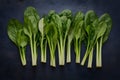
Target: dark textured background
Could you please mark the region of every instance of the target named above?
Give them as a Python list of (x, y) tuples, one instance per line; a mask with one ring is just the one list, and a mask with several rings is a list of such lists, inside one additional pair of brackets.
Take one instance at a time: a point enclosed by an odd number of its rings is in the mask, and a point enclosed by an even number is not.
[[(118, 0), (70, 0), (0, 0), (0, 80), (120, 80), (120, 1)], [(63, 67), (59, 67), (57, 62), (57, 67), (55, 68), (50, 67), (49, 65), (49, 61), (45, 64), (40, 63), (40, 54), (39, 55), (38, 62), (38, 66), (37, 67), (33, 67), (31, 66), (31, 62), (30, 49), (28, 45), (27, 50), (27, 66), (23, 67), (21, 66), (18, 49), (17, 48), (9, 39), (7, 35), (7, 26), (9, 19), (14, 18), (15, 18), (23, 22), (23, 13), (25, 9), (28, 6), (34, 6), (38, 11), (41, 17), (44, 14), (48, 13), (49, 10), (53, 9), (59, 12), (65, 9), (69, 9), (72, 10), (73, 13), (80, 10), (84, 12), (84, 13), (92, 8), (99, 16), (106, 12), (110, 14), (112, 18), (113, 22), (113, 27), (109, 37), (109, 40), (105, 44), (103, 48), (103, 67), (100, 69), (96, 69), (95, 66), (95, 56), (94, 58), (93, 69), (87, 69), (85, 65), (85, 67), (81, 67), (79, 64), (75, 64), (74, 61), (73, 48), (72, 51), (72, 62), (71, 64), (67, 64)], [(39, 48), (38, 50), (38, 53), (40, 53)], [(84, 47), (82, 50), (84, 51)], [(49, 53), (49, 49), (47, 52)], [(58, 63), (58, 58), (57, 61)]]

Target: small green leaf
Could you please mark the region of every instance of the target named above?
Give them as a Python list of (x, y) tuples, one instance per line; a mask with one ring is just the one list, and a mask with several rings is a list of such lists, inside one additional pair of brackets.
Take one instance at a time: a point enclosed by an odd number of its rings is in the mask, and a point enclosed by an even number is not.
[(24, 30), (25, 35), (30, 36), (28, 37), (32, 36), (32, 33), (28, 31), (30, 30), (26, 28), (28, 27), (23, 27), (23, 32)]
[(71, 19), (72, 15), (72, 14), (71, 10), (67, 9), (63, 10), (59, 15), (61, 16), (65, 16), (70, 19)]
[(103, 36), (106, 30), (107, 26), (108, 25), (104, 22), (100, 22), (98, 26), (97, 33), (97, 39), (102, 36)]
[(28, 38), (27, 37), (24, 33), (23, 29), (20, 29), (17, 33), (17, 42), (18, 46), (23, 47), (25, 47), (26, 46), (28, 42)]
[(45, 26), (44, 22), (44, 18), (41, 18), (39, 22), (39, 30), (42, 35), (44, 34), (44, 26)]

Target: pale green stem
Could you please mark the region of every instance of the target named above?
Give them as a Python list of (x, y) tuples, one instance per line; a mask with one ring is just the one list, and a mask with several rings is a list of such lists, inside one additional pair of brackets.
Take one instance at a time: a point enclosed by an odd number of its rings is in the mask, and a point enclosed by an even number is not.
[(96, 55), (96, 67), (102, 67), (102, 51), (101, 53), (102, 49), (102, 38), (101, 36), (99, 43), (97, 43), (97, 48), (96, 52), (97, 50)]
[(19, 46), (20, 56), (23, 67), (24, 66), (26, 65), (26, 60), (25, 53), (25, 49), (24, 48), (20, 48)]
[(79, 39), (76, 40), (75, 38), (75, 45), (74, 43), (75, 47), (74, 45), (75, 49), (76, 59), (76, 63), (80, 63), (80, 55), (81, 47), (81, 43), (77, 40)]
[(92, 68), (92, 64), (93, 56), (93, 48), (92, 48), (89, 55), (88, 64), (88, 68)]
[(97, 40), (96, 47), (96, 66), (98, 66), (99, 60), (99, 56), (98, 58), (99, 54), (99, 47), (98, 49), (99, 45), (98, 41)]
[(32, 38), (31, 36), (30, 40), (31, 50), (32, 62), (32, 66), (36, 66), (37, 64), (37, 58), (36, 45), (35, 36)]
[(40, 43), (41, 43), (41, 47), (40, 45), (41, 49), (41, 62), (46, 63), (46, 41), (44, 45), (43, 40), (43, 36), (42, 39)]
[(55, 54), (55, 49), (53, 49), (53, 46), (51, 46), (50, 51), (50, 66), (55, 67), (56, 67), (55, 60), (55, 55), (54, 52)]
[(101, 36), (100, 40), (99, 53), (99, 62), (98, 67), (102, 67), (102, 38)]
[(71, 44), (70, 40), (68, 40), (67, 45), (67, 61), (65, 62), (70, 63), (71, 61)]
[(61, 37), (60, 42), (58, 42), (58, 47), (59, 53), (58, 57), (59, 55), (59, 65), (64, 65), (65, 64), (65, 60), (64, 47), (64, 42)]
[(33, 53), (34, 55), (33, 49), (33, 45), (32, 36), (30, 39), (30, 43), (31, 53), (32, 61), (32, 65), (34, 65), (34, 58), (33, 55), (34, 57)]
[(81, 63), (82, 67), (84, 65), (87, 58), (89, 54), (88, 47), (89, 49), (89, 45), (88, 44), (87, 49), (83, 58)]

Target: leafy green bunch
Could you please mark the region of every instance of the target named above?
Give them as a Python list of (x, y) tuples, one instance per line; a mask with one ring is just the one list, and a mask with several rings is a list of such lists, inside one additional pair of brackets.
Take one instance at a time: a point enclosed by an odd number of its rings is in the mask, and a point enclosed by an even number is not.
[[(32, 66), (36, 66), (37, 65), (37, 61), (38, 55), (37, 51), (38, 45), (40, 48), (41, 62), (46, 63), (47, 61), (47, 54), (48, 56), (47, 49), (47, 43), (50, 51), (50, 66), (56, 67), (56, 48), (58, 51), (58, 55), (59, 65), (65, 65), (65, 61), (66, 63), (70, 63), (71, 61), (71, 48), (73, 42), (75, 57), (75, 62), (80, 64), (84, 66), (85, 62), (87, 59), (88, 57), (88, 68), (92, 68), (92, 64), (94, 49), (96, 49), (96, 65), (97, 67), (101, 67), (102, 65), (102, 47), (105, 42), (106, 41), (107, 41), (109, 34), (111, 30), (112, 24), (112, 20), (109, 14), (106, 13), (99, 17), (98, 17), (96, 13), (92, 10), (87, 11), (85, 15), (82, 11), (77, 12), (74, 16), (72, 13), (72, 11), (67, 9), (62, 11), (59, 13), (55, 12), (54, 10), (50, 10), (49, 13), (40, 18), (38, 13), (36, 9), (33, 7), (27, 7), (25, 11), (24, 12), (24, 22), (23, 24), (19, 22), (19, 21), (15, 19), (11, 19), (8, 24), (8, 35), (12, 42), (14, 42), (17, 46), (19, 50), (21, 59), (22, 65), (26, 65), (26, 47), (29, 43), (31, 51)], [(86, 50), (83, 58), (81, 61), (81, 53), (82, 43), (84, 43), (86, 47)]]
[(84, 24), (84, 29), (86, 33), (85, 38), (85, 44), (87, 48), (85, 54), (81, 63), (81, 65), (84, 65), (85, 62), (87, 57), (89, 57), (88, 60), (88, 68), (91, 68), (92, 67), (93, 51), (93, 50), (96, 44), (96, 65), (97, 67), (101, 67), (102, 65), (101, 56), (102, 58), (101, 51), (102, 47), (102, 43), (103, 43), (107, 40), (112, 26), (112, 22), (110, 17), (107, 13), (103, 14), (99, 19), (98, 17), (94, 11), (93, 10), (89, 10), (85, 15), (84, 23), (85, 25)]

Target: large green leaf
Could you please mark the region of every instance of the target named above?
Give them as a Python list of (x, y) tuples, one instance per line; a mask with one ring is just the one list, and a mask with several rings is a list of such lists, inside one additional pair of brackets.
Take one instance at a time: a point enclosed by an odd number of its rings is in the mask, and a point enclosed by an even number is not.
[(62, 29), (61, 27), (61, 32), (59, 32), (61, 35), (63, 39), (67, 36), (71, 23), (71, 20), (66, 17), (68, 16), (61, 16), (60, 19), (61, 17)]
[(84, 15), (83, 13), (79, 11), (80, 12), (77, 12), (73, 20), (72, 26), (74, 26), (74, 35), (77, 39), (80, 38), (81, 34), (82, 36), (82, 31), (81, 31), (83, 27), (83, 25), (84, 21), (83, 23)]
[(56, 43), (57, 37), (58, 37), (57, 34), (58, 36), (57, 28), (56, 28), (54, 23), (52, 22), (50, 23), (47, 25), (46, 25), (45, 29), (45, 33), (46, 35), (49, 39), (51, 41), (54, 43)]
[[(25, 34), (26, 32), (29, 37), (31, 34), (37, 34), (38, 32), (38, 23), (40, 18), (38, 13), (37, 13), (36, 9), (32, 7), (29, 7), (25, 10), (24, 15), (24, 19), (25, 27), (27, 27), (23, 29), (27, 29), (23, 31), (25, 31)], [(29, 36), (28, 34), (29, 32)]]
[(93, 44), (96, 38), (96, 32), (95, 31), (97, 27), (98, 23), (98, 18), (96, 14), (93, 10), (91, 10), (87, 11), (87, 13), (85, 14), (84, 25), (84, 29), (86, 33), (85, 32), (85, 37), (87, 40), (88, 41), (85, 40), (86, 45), (87, 44), (91, 44), (90, 46), (94, 46), (92, 44)]
[(15, 19), (11, 19), (8, 24), (8, 35), (11, 40), (17, 45), (18, 45), (17, 40), (17, 35), (19, 30), (23, 28), (22, 24), (17, 20)]
[(112, 25), (112, 20), (109, 14), (106, 13), (102, 15), (99, 19), (101, 21), (102, 21), (106, 22), (107, 26), (105, 34), (103, 36), (103, 43), (108, 39), (110, 31), (111, 31)]
[(61, 20), (62, 26), (62, 31), (63, 35), (67, 33), (70, 27), (71, 22), (72, 14), (71, 10), (67, 9), (63, 10), (59, 15)]
[(62, 31), (61, 33), (62, 29), (62, 24), (61, 19), (59, 15), (55, 13), (55, 14), (52, 15), (52, 21), (54, 22), (55, 26), (58, 30), (59, 31), (59, 35), (61, 35)]
[(92, 23), (98, 18), (96, 14), (93, 10), (91, 10), (87, 11), (87, 13), (85, 15), (85, 28), (88, 24), (89, 25)]

